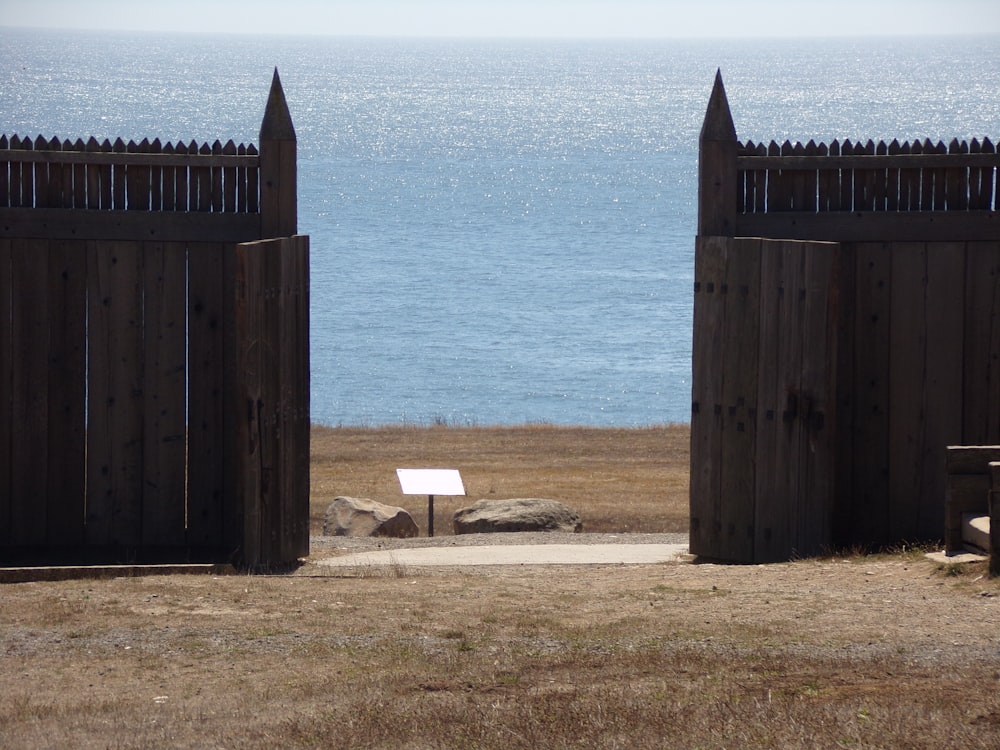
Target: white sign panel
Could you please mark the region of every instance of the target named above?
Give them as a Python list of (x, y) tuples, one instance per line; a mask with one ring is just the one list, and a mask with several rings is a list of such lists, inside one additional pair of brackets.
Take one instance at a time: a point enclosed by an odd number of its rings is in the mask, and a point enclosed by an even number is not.
[(458, 470), (450, 469), (396, 469), (397, 474), (403, 494), (415, 495), (465, 496), (465, 490)]

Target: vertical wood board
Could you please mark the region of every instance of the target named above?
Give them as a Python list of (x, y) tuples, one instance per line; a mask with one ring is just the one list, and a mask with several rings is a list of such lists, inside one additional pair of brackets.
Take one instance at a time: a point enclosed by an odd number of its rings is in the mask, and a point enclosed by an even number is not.
[(725, 305), (720, 291), (724, 279), (727, 256), (731, 239), (722, 237), (698, 237), (696, 241), (693, 331), (690, 487), (690, 549), (692, 554), (714, 558), (722, 555), (721, 518), (721, 488), (722, 338), (719, 333), (725, 321)]
[(782, 337), (789, 334), (786, 327), (788, 299), (785, 263), (786, 259), (781, 241), (762, 240), (761, 246), (760, 295), (758, 413), (754, 562), (787, 560), (792, 544), (783, 451), (785, 443), (784, 426), (788, 395), (783, 381), (785, 348), (782, 344)]
[(132, 242), (92, 242), (88, 242), (88, 359), (89, 363), (88, 394), (88, 444), (86, 540), (89, 544), (134, 547), (141, 543), (142, 391), (142, 312), (140, 244)]
[(11, 259), (12, 255), (11, 240), (0, 238), (0, 549), (11, 543), (12, 454), (13, 420), (12, 406), (13, 374), (13, 356), (11, 323), (12, 277)]
[(290, 563), (309, 554), (309, 456), (310, 422), (308, 242), (307, 236), (296, 236), (281, 240), (282, 319), (281, 326), (282, 429), (282, 462), (283, 486), (280, 561)]
[(837, 496), (836, 452), (837, 448), (836, 414), (838, 387), (838, 332), (840, 321), (838, 298), (840, 263), (840, 245), (833, 243), (810, 242), (802, 244), (805, 297), (802, 302), (803, 347), (799, 419), (802, 436), (800, 459), (804, 471), (798, 509), (797, 548), (800, 553), (813, 555), (829, 549), (833, 538), (834, 501)]
[(964, 407), (961, 444), (983, 445), (1000, 443), (1000, 242), (973, 242), (966, 245), (966, 266), (964, 323), (963, 376)]
[(732, 239), (721, 287), (718, 291), (725, 307), (724, 327), (714, 335), (722, 340), (722, 351), (720, 520), (723, 549), (728, 559), (747, 561), (754, 559), (756, 433), (760, 306), (760, 239)]
[(50, 242), (48, 271), (50, 328), (49, 333), (48, 397), (48, 460), (50, 466), (59, 466), (58, 471), (48, 470), (48, 496), (49, 500), (48, 543), (54, 545), (77, 545), (84, 541), (84, 528), (86, 449), (85, 407), (86, 403), (86, 306), (87, 302), (86, 243), (78, 240), (54, 240)]
[(188, 257), (189, 306), (188, 311), (189, 404), (188, 408), (189, 472), (187, 540), (189, 544), (200, 546), (221, 545), (225, 479), (223, 474), (224, 460), (223, 445), (225, 402), (224, 366), (221, 355), (224, 350), (225, 292), (224, 271), (225, 244), (197, 243), (189, 246)]
[(924, 391), (925, 437), (922, 449), (920, 493), (911, 512), (917, 517), (916, 532), (918, 540), (934, 540), (940, 538), (944, 516), (944, 500), (947, 489), (945, 464), (946, 446), (960, 443), (962, 435), (964, 334), (965, 243), (929, 243), (926, 250), (928, 315), (927, 322), (926, 386)]
[(890, 392), (889, 375), (892, 257), (889, 245), (882, 243), (858, 243), (855, 247), (855, 285), (853, 377), (849, 387), (854, 394), (854, 412), (853, 417), (854, 453), (848, 467), (850, 474), (852, 507), (850, 511), (853, 542), (863, 544), (883, 544), (889, 539), (889, 396)]
[(44, 544), (47, 536), (48, 426), (48, 354), (49, 334), (48, 241), (15, 239), (11, 244), (12, 306), (11, 348), (16, 358), (12, 379), (12, 472), (10, 530), (12, 541), (16, 544), (28, 546)]
[(916, 540), (917, 517), (912, 509), (921, 492), (923, 449), (926, 425), (924, 394), (927, 386), (925, 364), (927, 356), (926, 326), (928, 313), (926, 244), (922, 243), (895, 243), (890, 246), (892, 255), (889, 384), (889, 498), (889, 520), (888, 539)]
[(143, 465), (144, 487), (142, 514), (142, 543), (151, 546), (182, 546), (185, 541), (187, 463), (186, 394), (186, 247), (179, 243), (145, 243), (143, 247), (144, 326), (143, 411)]
[(232, 398), (234, 418), (233, 431), (236, 437), (233, 461), (236, 491), (243, 522), (239, 561), (246, 566), (257, 566), (261, 561), (261, 512), (262, 476), (261, 380), (264, 359), (262, 355), (262, 306), (258, 304), (263, 284), (263, 256), (257, 243), (238, 244), (234, 250), (235, 301), (234, 308), (234, 348), (236, 356), (236, 381)]

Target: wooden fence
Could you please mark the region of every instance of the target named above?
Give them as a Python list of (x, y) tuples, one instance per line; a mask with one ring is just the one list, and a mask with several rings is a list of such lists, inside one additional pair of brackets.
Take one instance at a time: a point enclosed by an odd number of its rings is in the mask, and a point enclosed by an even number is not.
[(849, 147), (845, 144), (769, 147), (738, 143), (721, 78), (717, 77), (702, 131), (699, 188), (699, 234), (696, 244), (692, 421), (691, 548), (696, 555), (743, 562), (778, 560), (844, 545), (880, 545), (941, 538), (944, 530), (945, 448), (949, 445), (1000, 442), (1000, 226), (997, 211), (997, 177), (1000, 160), (989, 138), (944, 149), (921, 144)]
[(286, 564), (308, 553), (309, 362), (308, 357), (308, 237), (296, 236), (295, 135), (276, 71), (261, 129), (259, 154), (255, 146), (104, 142), (0, 137), (0, 563), (221, 561), (253, 566)]

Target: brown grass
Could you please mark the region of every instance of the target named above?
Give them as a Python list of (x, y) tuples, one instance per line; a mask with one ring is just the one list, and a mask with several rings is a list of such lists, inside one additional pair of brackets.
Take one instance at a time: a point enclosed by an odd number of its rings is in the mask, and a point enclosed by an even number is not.
[[(0, 586), (0, 748), (526, 748), (994, 748), (1000, 746), (1000, 582), (985, 579), (983, 566), (936, 566), (914, 550), (868, 557), (828, 558), (768, 566), (666, 565), (392, 571), (385, 576), (330, 575), (330, 569), (309, 562), (293, 576), (174, 576), (17, 584)], [(683, 428), (613, 431), (533, 427), (507, 430), (466, 428), (318, 430), (314, 448), (314, 517), (329, 495), (354, 494), (399, 501), (394, 469), (403, 465), (460, 467), (472, 496), (544, 495), (573, 502), (591, 527), (622, 531), (621, 522), (661, 531), (659, 515), (683, 515), (683, 489), (656, 486), (683, 481), (686, 441)]]
[(375, 429), (315, 427), (312, 433), (311, 517), (313, 533), (320, 533), (324, 511), (333, 498), (340, 495), (365, 497), (407, 509), (426, 534), (427, 497), (402, 496), (395, 472), (396, 468), (451, 468), (460, 470), (467, 496), (463, 498), (435, 497), (435, 535), (451, 534), (453, 511), (482, 498), (541, 497), (565, 502), (582, 514), (585, 532), (687, 532), (689, 429), (684, 425), (629, 429), (562, 427), (541, 424), (499, 429), (480, 427), (384, 427)]

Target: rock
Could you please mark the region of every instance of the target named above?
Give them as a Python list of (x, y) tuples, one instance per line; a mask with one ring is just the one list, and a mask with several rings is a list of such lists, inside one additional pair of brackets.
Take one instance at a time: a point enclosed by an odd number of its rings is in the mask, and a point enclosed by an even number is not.
[(468, 507), (456, 511), (453, 522), (455, 534), (504, 532), (549, 531), (582, 532), (582, 522), (578, 513), (571, 508), (557, 501), (542, 499), (528, 498), (503, 500), (483, 499)]
[(366, 498), (342, 497), (334, 499), (328, 507), (324, 519), (323, 533), (326, 535), (359, 537), (366, 536), (405, 538), (418, 536), (419, 530), (409, 513), (404, 509), (379, 503)]

